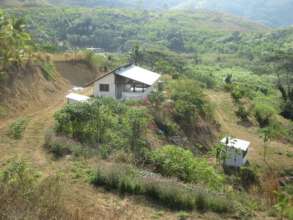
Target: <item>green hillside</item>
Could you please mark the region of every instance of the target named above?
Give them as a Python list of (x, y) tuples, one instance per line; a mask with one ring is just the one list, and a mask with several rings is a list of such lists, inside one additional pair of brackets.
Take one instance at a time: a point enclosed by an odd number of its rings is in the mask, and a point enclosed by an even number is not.
[(187, 52), (202, 51), (208, 49), (213, 50), (219, 47), (217, 42), (230, 37), (232, 33), (244, 35), (248, 33), (262, 33), (270, 30), (266, 27), (237, 17), (202, 11), (191, 12), (187, 11), (157, 12), (153, 12), (117, 9), (107, 9), (103, 8), (93, 9), (64, 8), (58, 9), (51, 7), (15, 9), (9, 9), (8, 12), (16, 15), (25, 19), (28, 24), (28, 28), (37, 42), (41, 43), (45, 42), (63, 47), (64, 49), (94, 47), (102, 48), (107, 51), (117, 52), (118, 51), (128, 51), (134, 43), (139, 43), (143, 46), (155, 45), (173, 50), (179, 52)]
[(133, 9), (156, 10), (161, 10), (178, 9), (182, 10), (206, 9), (219, 12), (230, 13), (237, 16), (242, 16), (267, 25), (276, 27), (293, 25), (293, 18), (291, 14), (293, 5), (293, 0), (269, 0), (265, 1), (259, 0), (237, 0), (233, 1), (225, 0), (182, 0), (184, 1), (176, 0), (8, 0), (1, 0), (0, 5), (11, 6), (28, 6), (49, 4), (55, 6), (88, 7), (92, 8), (97, 7), (124, 8)]

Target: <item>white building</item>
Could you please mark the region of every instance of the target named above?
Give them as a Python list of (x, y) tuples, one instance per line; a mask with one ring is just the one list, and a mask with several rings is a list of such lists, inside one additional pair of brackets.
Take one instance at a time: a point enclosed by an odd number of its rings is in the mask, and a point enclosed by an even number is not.
[(250, 144), (250, 142), (244, 140), (228, 137), (226, 137), (221, 140), (221, 144), (225, 145), (225, 154), (224, 165), (230, 167), (240, 167), (246, 164), (247, 160), (247, 155)]
[(106, 97), (111, 97), (115, 98), (119, 100), (136, 99), (143, 99), (147, 97), (161, 77), (161, 75), (156, 73), (134, 65), (129, 64), (125, 66), (120, 67), (111, 72), (104, 75), (95, 80), (94, 91), (94, 96), (99, 97), (101, 96)]
[(71, 93), (66, 96), (66, 97), (68, 104), (71, 104), (81, 102), (88, 102), (90, 98), (90, 97), (74, 93)]

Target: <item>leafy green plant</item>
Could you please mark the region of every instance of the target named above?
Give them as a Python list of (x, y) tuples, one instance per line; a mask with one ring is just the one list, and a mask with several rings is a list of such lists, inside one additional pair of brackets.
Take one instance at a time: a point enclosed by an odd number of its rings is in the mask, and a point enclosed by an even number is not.
[(189, 128), (195, 123), (190, 123), (196, 121), (199, 116), (202, 116), (206, 118), (212, 118), (212, 112), (209, 103), (205, 99), (205, 97), (201, 89), (196, 81), (190, 80), (174, 80), (169, 83), (169, 89), (171, 93), (171, 98), (174, 102), (174, 111), (176, 120)]
[(219, 189), (221, 188), (224, 180), (223, 176), (217, 172), (214, 168), (209, 165), (206, 160), (194, 157), (192, 153), (188, 150), (184, 150), (183, 148), (175, 146), (165, 146), (152, 152), (152, 160), (157, 170), (161, 173), (166, 176), (174, 176), (186, 182), (201, 183), (207, 184), (209, 187)]
[(11, 124), (10, 124), (8, 132), (8, 135), (12, 138), (17, 139), (21, 139), (24, 131), (25, 131), (27, 125), (29, 121), (27, 118), (18, 118), (16, 121)]
[(55, 80), (56, 77), (55, 76), (56, 70), (54, 64), (53, 64), (49, 62), (43, 62), (41, 66), (42, 70), (43, 70), (42, 72), (44, 76), (47, 80)]
[(277, 195), (278, 201), (276, 205), (274, 207), (277, 211), (281, 220), (283, 220), (285, 217), (286, 211), (289, 207), (290, 204), (289, 197), (286, 193), (278, 192), (277, 191)]
[(57, 112), (55, 116), (56, 124), (55, 129), (57, 134), (71, 137), (77, 141), (94, 147), (98, 144), (100, 147), (101, 154), (104, 158), (109, 157), (111, 153), (121, 149), (128, 151), (133, 152), (138, 159), (143, 157), (144, 148), (148, 146), (145, 140), (145, 132), (149, 120), (144, 110), (137, 109), (129, 107), (125, 104), (109, 98), (98, 98), (95, 102), (90, 104), (86, 103), (79, 103), (65, 106), (61, 111)]
[(238, 107), (237, 112), (236, 110), (236, 115), (243, 121), (248, 121), (249, 119), (250, 111), (246, 109), (243, 105), (239, 104)]
[(276, 112), (275, 111), (272, 107), (266, 104), (262, 103), (256, 103), (254, 110), (255, 114), (255, 117), (258, 122), (260, 127), (263, 128), (270, 125)]

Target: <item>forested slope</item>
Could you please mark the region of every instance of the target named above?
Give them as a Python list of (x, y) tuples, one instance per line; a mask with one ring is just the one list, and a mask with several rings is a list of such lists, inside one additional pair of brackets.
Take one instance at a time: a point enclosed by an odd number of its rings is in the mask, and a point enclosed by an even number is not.
[(65, 8), (58, 9), (51, 7), (41, 7), (43, 8), (13, 9), (8, 10), (9, 13), (14, 14), (25, 19), (28, 24), (29, 30), (37, 42), (48, 42), (61, 48), (69, 49), (71, 48), (100, 47), (107, 51), (126, 51), (130, 49), (134, 43), (139, 43), (146, 46), (157, 45), (179, 52), (201, 52), (210, 49), (215, 49), (222, 45), (222, 41), (228, 42), (236, 37), (236, 41), (241, 32), (244, 34), (248, 32), (261, 33), (270, 30), (264, 26), (236, 17), (202, 11), (191, 12), (185, 11), (162, 12), (164, 13), (154, 12), (100, 8), (92, 10), (90, 9)]
[(293, 17), (291, 13), (293, 9), (293, 0), (268, 0), (264, 1), (260, 0), (238, 0), (234, 1), (224, 0), (185, 0), (181, 1), (177, 0), (22, 0), (1, 0), (0, 5), (11, 6), (23, 6), (44, 5), (63, 6), (86, 7), (101, 7), (137, 9), (152, 10), (187, 9), (205, 9), (223, 12), (245, 17), (262, 23), (271, 26), (277, 27), (284, 26), (288, 26), (293, 24)]

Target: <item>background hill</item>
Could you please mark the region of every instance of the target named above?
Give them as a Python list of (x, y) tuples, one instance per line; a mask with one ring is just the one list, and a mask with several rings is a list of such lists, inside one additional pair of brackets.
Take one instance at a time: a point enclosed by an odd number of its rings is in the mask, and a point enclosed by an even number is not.
[(192, 8), (196, 9), (200, 8), (213, 10), (231, 13), (239, 16), (243, 16), (260, 22), (267, 25), (274, 26), (285, 26), (293, 24), (293, 17), (291, 13), (293, 9), (293, 0), (277, 0), (279, 1), (271, 0), (237, 0), (233, 1), (225, 0), (203, 0), (199, 1), (195, 0), (187, 0), (189, 1), (184, 1), (173, 7), (173, 9), (188, 9)]
[(0, 0), (1, 5), (15, 6), (48, 4), (55, 5), (71, 6), (90, 7), (110, 7), (155, 10), (182, 9), (206, 9), (214, 11), (218, 11), (246, 17), (264, 24), (276, 27), (292, 25), (293, 23), (293, 17), (291, 13), (293, 9), (293, 0), (278, 0), (280, 1), (272, 0), (237, 0), (233, 1), (225, 0), (184, 0), (182, 1), (176, 0), (102, 0), (32, 0)]
[(198, 11), (174, 11), (158, 12), (140, 11), (125, 9), (119, 9), (99, 8), (95, 9), (79, 8), (65, 8), (59, 9), (52, 7), (32, 8), (16, 9), (9, 9), (8, 12), (16, 15), (25, 19), (28, 24), (28, 28), (37, 42), (41, 43), (46, 42), (55, 45), (59, 48), (67, 49), (93, 47), (100, 48), (112, 52), (128, 51), (134, 44), (138, 43), (143, 46), (150, 47), (157, 46), (164, 47), (177, 52), (199, 52), (211, 49), (219, 48), (219, 41), (229, 42), (230, 38), (238, 38), (237, 36), (241, 34), (252, 33), (265, 33), (271, 29), (257, 23), (251, 22), (242, 18), (218, 13), (196, 10)]

